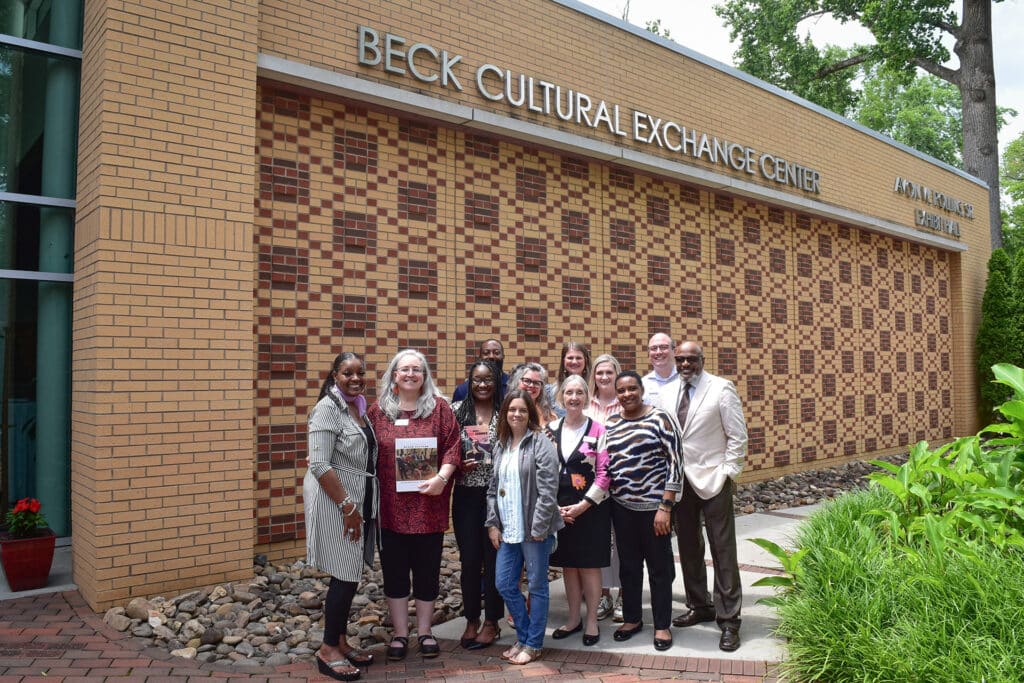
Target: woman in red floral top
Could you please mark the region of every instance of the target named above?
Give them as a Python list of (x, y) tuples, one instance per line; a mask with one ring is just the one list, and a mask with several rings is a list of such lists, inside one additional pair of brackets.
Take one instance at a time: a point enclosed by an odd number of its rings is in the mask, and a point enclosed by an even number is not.
[(378, 401), (367, 412), (378, 441), (377, 473), (381, 491), (381, 563), (384, 587), (394, 631), (387, 654), (389, 660), (398, 661), (406, 657), (409, 632), (408, 598), (411, 591), (416, 603), (417, 629), (421, 655), (428, 658), (438, 656), (441, 650), (431, 632), (431, 621), (439, 588), (439, 577), (444, 533), (448, 527), (452, 479), (461, 463), (459, 428), (451, 408), (436, 390), (426, 358), (418, 351), (407, 348), (393, 358), (380, 379)]

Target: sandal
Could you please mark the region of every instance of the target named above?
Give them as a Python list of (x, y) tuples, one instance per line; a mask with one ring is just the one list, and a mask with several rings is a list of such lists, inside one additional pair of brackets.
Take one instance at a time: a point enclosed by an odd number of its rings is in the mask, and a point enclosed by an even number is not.
[(509, 661), (519, 653), (523, 647), (517, 640), (513, 645), (502, 653), (501, 658), (504, 660)]
[(521, 650), (513, 657), (508, 660), (510, 664), (519, 665), (524, 665), (538, 660), (541, 658), (543, 651), (539, 648), (534, 648), (527, 646), (523, 646)]
[(497, 622), (491, 621), (485, 621), (474, 640), (468, 645), (463, 646), (470, 650), (476, 650), (486, 648), (495, 642), (501, 636), (501, 630)]
[(479, 620), (467, 620), (466, 628), (460, 639), (460, 646), (466, 649), (477, 649), (473, 647), (479, 634), (480, 624)]
[[(435, 658), (439, 656), (440, 652), (440, 647), (435, 637), (431, 634), (418, 635), (418, 640), (420, 647), (420, 653), (423, 658)], [(424, 642), (428, 640), (432, 640), (432, 643)]]
[(368, 667), (372, 665), (374, 661), (374, 654), (352, 649), (343, 655), (353, 666), (360, 667)]
[(358, 668), (345, 672), (336, 671), (334, 667), (345, 665), (350, 665), (350, 662), (346, 659), (327, 662), (318, 656), (316, 656), (318, 671), (322, 674), (339, 681), (354, 681), (359, 679), (362, 671)]
[(408, 637), (404, 636), (393, 636), (391, 642), (391, 643), (387, 649), (387, 659), (390, 661), (400, 661), (404, 660), (407, 654)]

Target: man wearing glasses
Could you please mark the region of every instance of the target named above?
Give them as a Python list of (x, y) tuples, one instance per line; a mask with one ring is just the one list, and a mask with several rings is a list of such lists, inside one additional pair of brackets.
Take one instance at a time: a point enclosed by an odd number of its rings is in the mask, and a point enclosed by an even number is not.
[(652, 336), (648, 344), (648, 352), (653, 370), (642, 378), (644, 393), (644, 402), (667, 411), (674, 415), (678, 397), (679, 385), (677, 381), (679, 376), (673, 361), (672, 351), (674, 342), (666, 333), (657, 333)]
[[(722, 651), (735, 651), (739, 646), (740, 611), (742, 600), (740, 575), (737, 560), (733, 500), (736, 478), (742, 470), (746, 453), (747, 431), (740, 401), (733, 382), (704, 371), (704, 354), (699, 344), (688, 340), (675, 347), (674, 359), (679, 376), (679, 399), (675, 411), (682, 430), (684, 483), (678, 504), (674, 507), (674, 521), (687, 604), (689, 611), (672, 619), (675, 627), (687, 627), (703, 622), (717, 621), (722, 631), (719, 646)], [(708, 591), (701, 520), (702, 515), (710, 545), (714, 571), (713, 601)]]

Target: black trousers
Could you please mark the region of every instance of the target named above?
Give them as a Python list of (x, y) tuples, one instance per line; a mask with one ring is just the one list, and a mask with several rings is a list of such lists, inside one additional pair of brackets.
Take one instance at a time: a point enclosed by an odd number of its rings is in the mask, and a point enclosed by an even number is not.
[(654, 530), (654, 518), (657, 511), (636, 511), (628, 509), (612, 501), (612, 518), (619, 557), (619, 571), (624, 622), (635, 623), (642, 621), (643, 568), (646, 561), (650, 590), (654, 629), (669, 629), (671, 625), (672, 585), (674, 578), (674, 564), (670, 536), (656, 536)]
[(357, 589), (357, 582), (342, 581), (332, 576), (325, 599), (324, 608), (325, 626), (324, 630), (323, 643), (329, 646), (338, 646), (347, 628), (351, 605)]
[(411, 534), (402, 534), (382, 528), (381, 533), (380, 559), (385, 595), (389, 598), (407, 598), (410, 593), (410, 572), (412, 576), (411, 588), (413, 597), (417, 600), (434, 602), (439, 592), (439, 578), (443, 544), (443, 533)]
[(484, 524), (486, 520), (486, 487), (471, 487), (456, 485), (453, 492), (452, 505), (452, 521), (461, 561), (461, 584), (465, 618), (470, 621), (479, 620), (481, 609), (481, 575), (483, 576), (484, 620), (497, 622), (503, 617), (505, 609), (504, 602), (495, 585), (495, 564), (497, 552), (490, 541)]
[[(742, 587), (737, 557), (733, 498), (736, 484), (729, 479), (719, 493), (705, 501), (693, 491), (689, 481), (685, 481), (680, 500), (674, 508), (674, 521), (687, 604), (691, 609), (700, 611), (714, 609), (719, 626), (739, 628), (741, 621)], [(705, 545), (701, 527), (702, 519), (707, 532), (714, 569), (714, 587), (713, 602), (707, 586), (707, 573), (704, 559)]]

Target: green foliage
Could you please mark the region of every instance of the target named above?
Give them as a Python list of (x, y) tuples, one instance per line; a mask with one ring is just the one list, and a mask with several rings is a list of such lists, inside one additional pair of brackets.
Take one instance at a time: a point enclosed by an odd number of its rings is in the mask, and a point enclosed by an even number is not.
[(977, 358), (977, 371), (983, 410), (987, 411), (1004, 400), (1007, 394), (1002, 385), (994, 383), (991, 367), (999, 363), (1012, 363), (1024, 366), (1022, 356), (1022, 340), (1018, 331), (1021, 327), (1021, 306), (1014, 294), (1013, 269), (1007, 253), (1000, 248), (993, 252), (988, 265), (988, 280), (982, 303), (980, 324), (975, 343)]
[(734, 56), (738, 68), (840, 114), (847, 114), (856, 102), (857, 96), (852, 83), (857, 74), (856, 69), (843, 69), (826, 75), (821, 72), (832, 64), (855, 57), (866, 57), (872, 52), (866, 46), (845, 50), (832, 46), (820, 49), (796, 29), (802, 20), (821, 12), (818, 0), (762, 0), (755, 2), (728, 0), (723, 4), (715, 6), (715, 11), (730, 27), (730, 41), (740, 40), (739, 46)]
[(646, 30), (656, 35), (658, 35), (666, 39), (671, 39), (670, 29), (661, 27), (661, 18), (647, 21), (645, 26)]
[(1004, 193), (1003, 212), (1003, 225), (1004, 247), (1012, 254), (1017, 254), (1024, 245), (1024, 132), (1006, 147), (1002, 156), (1000, 168), (1000, 184)]
[(896, 502), (884, 489), (877, 489), (845, 495), (824, 507), (801, 526), (796, 543), (809, 550), (802, 560), (803, 573), (799, 589), (781, 597), (779, 634), (787, 639), (787, 656), (781, 665), (785, 681), (873, 681), (894, 683), (948, 681), (1017, 681), (1024, 670), (1024, 641), (1018, 636), (1024, 615), (1024, 554), (1017, 548), (1000, 549), (981, 545), (971, 553), (934, 550), (929, 547), (911, 552), (889, 543), (875, 510)]
[(782, 666), (784, 678), (793, 681), (1018, 681), (1024, 668), (1024, 641), (1018, 634), (1024, 619), (1024, 369), (1006, 363), (991, 368), (997, 384), (1005, 388), (1006, 401), (996, 408), (1006, 422), (987, 426), (977, 436), (965, 437), (932, 450), (923, 442), (916, 445), (903, 465), (875, 462), (883, 471), (868, 476), (875, 484), (869, 491), (846, 495), (825, 506), (801, 525), (796, 540), (798, 550), (791, 553), (765, 540), (758, 543), (778, 558), (788, 574), (767, 584), (784, 588), (773, 600), (782, 619), (778, 631), (788, 640), (788, 655)]
[(874, 69), (864, 80), (862, 95), (853, 117), (859, 123), (954, 166), (961, 165), (962, 123), (960, 94), (956, 87), (933, 76), (926, 75), (908, 79), (905, 73)]

